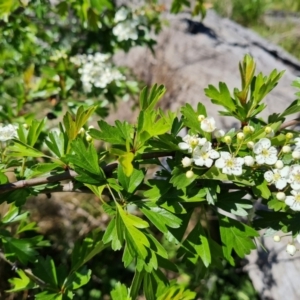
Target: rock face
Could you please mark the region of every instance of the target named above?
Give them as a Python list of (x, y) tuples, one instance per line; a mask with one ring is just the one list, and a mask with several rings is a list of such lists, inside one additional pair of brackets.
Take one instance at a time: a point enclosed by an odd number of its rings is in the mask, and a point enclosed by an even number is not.
[[(208, 11), (208, 15), (202, 24), (188, 19), (189, 15), (183, 13), (175, 16), (167, 15), (170, 25), (159, 34), (154, 57), (149, 50), (139, 47), (133, 48), (128, 54), (122, 53), (115, 56), (115, 61), (118, 65), (127, 66), (132, 69), (137, 78), (149, 85), (156, 83), (163, 84), (167, 87), (167, 92), (162, 102), (162, 107), (175, 111), (181, 106), (187, 102), (195, 107), (199, 101), (206, 105), (210, 116), (214, 116), (223, 127), (235, 126), (240, 127), (235, 120), (227, 118), (218, 119), (218, 110), (222, 108), (211, 104), (209, 99), (205, 95), (203, 90), (210, 84), (217, 86), (220, 81), (226, 82), (231, 91), (235, 87), (240, 87), (238, 63), (247, 52), (254, 57), (257, 64), (257, 70), (262, 71), (266, 75), (274, 69), (281, 70), (286, 70), (283, 77), (278, 85), (267, 98), (267, 108), (264, 113), (264, 117), (273, 112), (282, 112), (295, 98), (295, 89), (291, 87), (291, 83), (300, 73), (300, 62), (279, 47), (271, 44), (251, 31), (227, 19), (222, 19), (213, 11)], [(298, 278), (300, 266), (299, 254), (292, 261), (284, 249), (288, 241), (275, 244), (271, 236), (261, 241), (268, 250), (253, 251), (249, 257), (248, 271), (255, 287), (260, 294), (262, 299), (300, 299), (300, 291), (298, 287)], [(126, 119), (134, 122), (135, 114), (131, 112), (128, 104), (124, 103), (120, 105), (118, 115), (110, 118)]]
[[(204, 89), (210, 84), (217, 86), (220, 81), (225, 82), (231, 91), (234, 87), (240, 87), (238, 64), (247, 52), (255, 58), (258, 71), (263, 71), (266, 75), (274, 69), (286, 71), (279, 84), (267, 99), (268, 106), (264, 114), (265, 116), (274, 111), (282, 112), (294, 98), (295, 91), (291, 86), (292, 81), (300, 74), (300, 62), (280, 48), (269, 43), (251, 31), (227, 19), (220, 18), (215, 12), (210, 10), (202, 24), (188, 19), (189, 14), (166, 15), (170, 25), (159, 34), (154, 57), (150, 50), (140, 47), (132, 48), (128, 54), (120, 53), (115, 56), (115, 62), (119, 65), (125, 65), (132, 69), (137, 78), (143, 80), (148, 86), (155, 83), (164, 84), (168, 89), (161, 106), (175, 111), (186, 102), (195, 107), (199, 101), (207, 106), (209, 115), (218, 118), (218, 110), (223, 108), (211, 104), (209, 99), (204, 95)], [(219, 123), (227, 126), (232, 126), (233, 120), (223, 118)], [(127, 108), (125, 103), (120, 111)]]

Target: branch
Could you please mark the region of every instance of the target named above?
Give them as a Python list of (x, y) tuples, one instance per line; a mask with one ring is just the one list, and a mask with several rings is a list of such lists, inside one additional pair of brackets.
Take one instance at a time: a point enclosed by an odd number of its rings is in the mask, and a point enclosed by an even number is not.
[[(60, 182), (66, 180), (71, 180), (75, 178), (78, 174), (73, 170), (69, 169), (63, 173), (50, 176), (46, 177), (42, 177), (34, 178), (26, 180), (21, 180), (13, 183), (9, 183), (0, 185), (0, 194), (11, 191), (28, 187), (31, 187), (51, 183)], [(170, 156), (174, 156), (176, 152), (154, 152), (152, 153), (145, 153), (141, 155), (141, 159), (148, 159), (162, 157)], [(74, 189), (74, 186), (69, 184), (69, 186), (67, 185), (60, 187), (56, 188), (47, 190), (47, 194), (55, 191), (57, 192), (68, 192), (66, 191), (75, 192), (83, 192), (82, 189)], [(107, 177), (111, 176), (112, 172), (118, 167), (118, 162), (114, 162), (104, 166), (103, 170)]]
[(300, 118), (296, 118), (296, 119), (291, 120), (284, 123), (280, 126), (280, 130), (284, 129), (291, 126), (295, 126), (299, 124), (300, 124)]

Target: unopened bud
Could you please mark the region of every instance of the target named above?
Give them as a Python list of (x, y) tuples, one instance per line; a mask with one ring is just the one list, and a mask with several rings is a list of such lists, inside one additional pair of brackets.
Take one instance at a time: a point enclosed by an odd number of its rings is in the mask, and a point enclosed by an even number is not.
[(24, 123), (23, 126), (26, 130), (27, 129), (29, 128), (28, 124)]
[(249, 141), (247, 144), (247, 146), (249, 149), (253, 149), (254, 145), (254, 142), (253, 141)]
[(297, 250), (294, 244), (288, 244), (286, 250), (291, 256), (295, 256), (293, 255), (295, 254)]
[(280, 242), (281, 238), (279, 235), (275, 235), (273, 238), (274, 242)]
[(295, 159), (300, 159), (300, 151), (296, 150), (292, 152), (292, 157)]
[(88, 134), (86, 134), (86, 140), (87, 142), (91, 142), (92, 141), (92, 137)]
[(269, 126), (265, 127), (265, 130), (264, 130), (266, 134), (269, 134), (274, 130), (270, 127)]
[(224, 138), (224, 142), (227, 144), (231, 144), (232, 140), (230, 136), (225, 136)]
[(290, 153), (291, 151), (291, 147), (288, 145), (286, 145), (282, 147), (282, 152), (285, 153)]
[(245, 134), (249, 134), (254, 132), (254, 127), (252, 126), (246, 125), (248, 126), (244, 126), (243, 131)]
[(276, 194), (276, 198), (281, 201), (282, 201), (286, 199), (286, 196), (284, 192), (279, 192)]
[(222, 138), (225, 134), (224, 130), (219, 129), (221, 130), (216, 130), (214, 133), (215, 137), (218, 138)]
[(240, 132), (237, 134), (237, 139), (239, 140), (243, 140), (245, 137), (244, 133)]
[(189, 179), (193, 177), (194, 176), (194, 172), (191, 170), (190, 170), (186, 172), (186, 177)]
[(203, 115), (199, 115), (198, 117), (198, 121), (201, 122), (205, 119), (205, 116)]
[(78, 133), (79, 134), (84, 134), (85, 133), (85, 129), (82, 127), (81, 127)]
[(91, 125), (87, 128), (90, 129), (94, 129), (94, 127), (95, 126)]
[(286, 139), (289, 140), (293, 138), (293, 133), (288, 132), (290, 133), (286, 133)]
[(278, 169), (282, 169), (284, 166), (284, 162), (283, 164), (282, 160), (277, 160), (275, 164), (275, 167)]
[(245, 165), (250, 167), (254, 165), (255, 161), (253, 157), (251, 156), (246, 156), (245, 155), (244, 160)]
[(191, 165), (193, 161), (193, 159), (191, 159), (188, 157), (184, 157), (181, 162), (182, 162), (183, 167), (187, 167), (191, 166)]

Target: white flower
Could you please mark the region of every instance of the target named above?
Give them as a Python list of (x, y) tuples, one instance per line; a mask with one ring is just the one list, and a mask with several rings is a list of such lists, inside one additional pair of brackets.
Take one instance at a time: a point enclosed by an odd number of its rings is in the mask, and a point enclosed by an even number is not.
[(204, 166), (208, 167), (208, 168), (212, 166), (213, 160), (220, 157), (219, 153), (217, 151), (213, 150), (210, 142), (206, 142), (203, 146), (202, 148), (198, 147), (194, 149), (193, 155), (194, 163), (199, 166)]
[(300, 211), (300, 191), (292, 190), (291, 193), (293, 195), (286, 197), (285, 202), (292, 210), (296, 211)]
[(220, 152), (221, 156), (217, 161), (216, 159), (215, 165), (217, 168), (221, 168), (223, 173), (225, 174), (232, 175), (237, 175), (237, 176), (242, 174), (242, 166), (244, 163), (244, 159), (240, 157), (234, 157), (228, 152)]
[(191, 166), (191, 165), (193, 161), (193, 159), (191, 159), (188, 157), (184, 157), (181, 162), (182, 162), (183, 167), (187, 167)]
[(297, 250), (294, 244), (288, 244), (286, 250), (291, 256), (295, 256), (293, 255), (295, 254)]
[(258, 164), (266, 164), (271, 165), (275, 164), (278, 159), (277, 156), (277, 150), (275, 147), (271, 146), (271, 142), (270, 140), (266, 138), (262, 138), (254, 145), (253, 150), (256, 155), (255, 159)]
[(202, 120), (201, 125), (201, 129), (205, 132), (213, 132), (216, 128), (216, 123), (213, 117), (209, 117)]
[(255, 161), (253, 157), (251, 156), (245, 156), (244, 158), (244, 162), (246, 166), (250, 166), (250, 167), (254, 165)]
[(214, 133), (215, 136), (218, 140), (218, 138), (222, 138), (225, 134), (224, 130), (223, 130), (219, 129), (221, 130), (216, 130)]
[(137, 29), (138, 23), (132, 20), (127, 20), (117, 24), (113, 29), (113, 34), (117, 37), (118, 41), (135, 40), (139, 39), (138, 38), (138, 33)]
[(276, 188), (281, 190), (282, 189), (286, 187), (289, 173), (289, 166), (285, 166), (284, 168), (280, 169), (273, 169), (272, 171), (268, 171), (264, 173), (264, 177), (267, 182), (271, 184), (275, 184)]
[(300, 243), (300, 235), (299, 233), (296, 237), (298, 243)]
[(300, 165), (292, 165), (290, 169), (290, 172), (288, 181), (290, 184), (291, 188), (295, 190), (299, 190), (300, 188)]
[(300, 159), (300, 151), (298, 150), (296, 150), (292, 152), (292, 155), (293, 159)]
[(4, 141), (10, 140), (16, 137), (17, 135), (16, 127), (10, 124), (3, 127), (0, 127), (0, 141), (2, 142), (6, 142)]
[(299, 146), (300, 148), (300, 137), (295, 138), (294, 140), (296, 144), (296, 146)]
[(191, 135), (186, 135), (183, 139), (184, 142), (179, 143), (178, 145), (181, 150), (188, 150), (189, 154), (190, 153), (199, 145), (204, 145), (207, 140), (205, 139), (207, 138), (198, 138), (198, 136), (197, 135), (189, 136)]
[(121, 7), (116, 13), (114, 18), (114, 22), (118, 23), (119, 22), (126, 20), (127, 17), (129, 13), (129, 10), (124, 7)]

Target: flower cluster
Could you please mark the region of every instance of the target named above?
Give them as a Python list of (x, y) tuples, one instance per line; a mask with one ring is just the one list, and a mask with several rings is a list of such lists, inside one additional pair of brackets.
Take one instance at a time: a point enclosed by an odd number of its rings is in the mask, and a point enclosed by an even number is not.
[(105, 89), (111, 82), (116, 81), (121, 81), (125, 79), (124, 75), (121, 74), (119, 70), (116, 69), (111, 66), (108, 61), (110, 57), (109, 55), (100, 53), (91, 54), (87, 55), (84, 54), (75, 56), (70, 58), (70, 61), (77, 66), (80, 67), (78, 70), (83, 87), (85, 92), (91, 92), (93, 87), (98, 88)]
[(13, 125), (9, 124), (5, 126), (1, 126), (0, 124), (0, 142), (5, 142), (14, 138), (17, 136), (17, 128)]
[(138, 29), (141, 28), (146, 29), (145, 25), (144, 27), (145, 22), (145, 18), (144, 17), (140, 15), (138, 16), (132, 13), (131, 11), (124, 7), (121, 7), (116, 13), (114, 19), (114, 21), (116, 24), (112, 31), (115, 36), (116, 36), (118, 41), (120, 42), (130, 40), (137, 40), (138, 38)]

